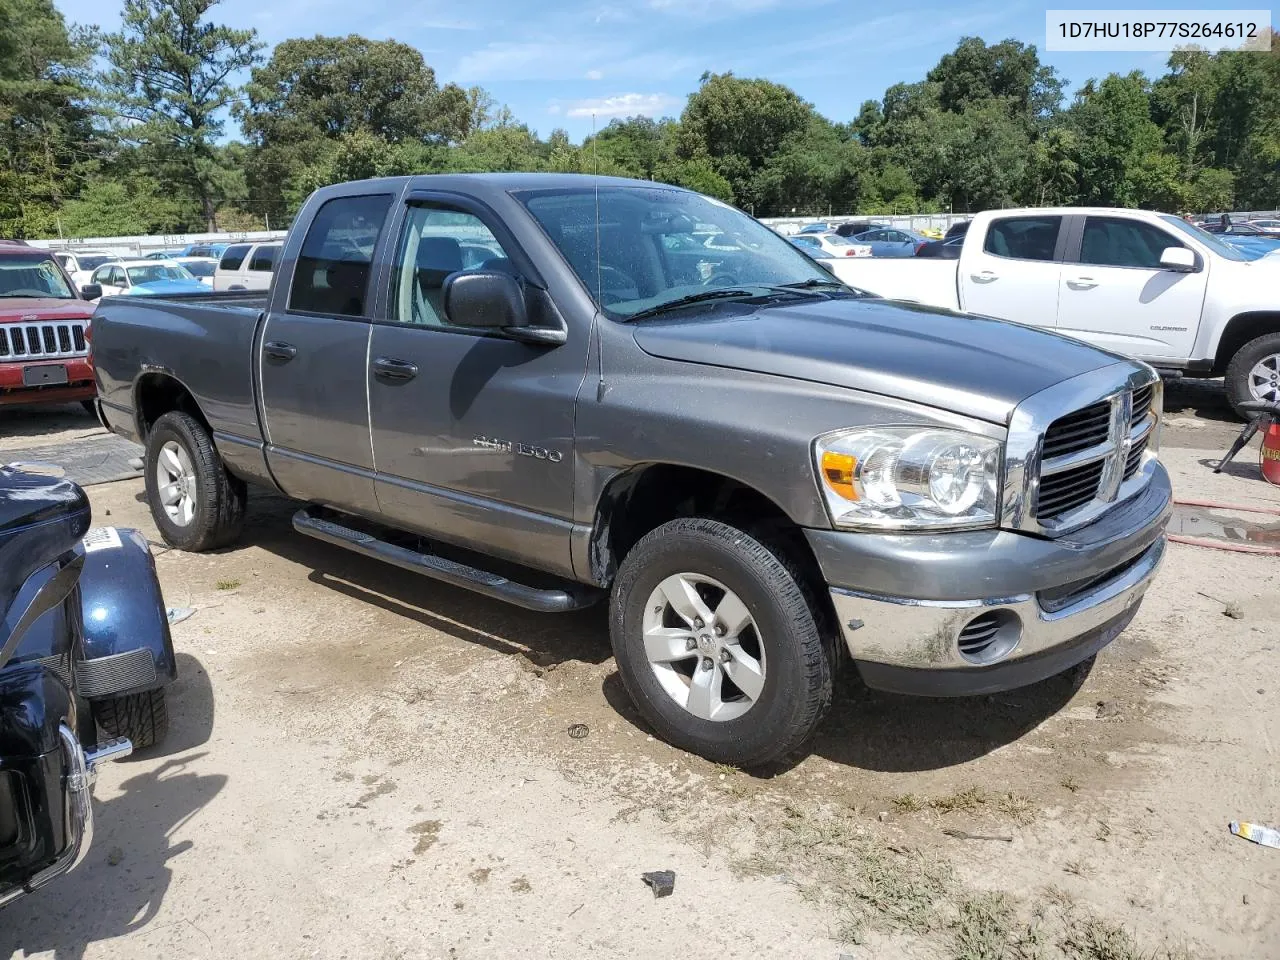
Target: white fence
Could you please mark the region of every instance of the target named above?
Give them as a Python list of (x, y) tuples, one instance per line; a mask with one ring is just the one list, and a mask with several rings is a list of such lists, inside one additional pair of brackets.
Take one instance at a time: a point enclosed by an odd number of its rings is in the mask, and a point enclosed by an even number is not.
[(281, 239), (286, 235), (286, 230), (270, 231), (232, 232), (69, 239), (27, 241), (32, 246), (52, 250), (92, 250), (127, 257), (144, 257), (149, 253), (180, 249), (196, 243), (229, 243), (254, 242)]

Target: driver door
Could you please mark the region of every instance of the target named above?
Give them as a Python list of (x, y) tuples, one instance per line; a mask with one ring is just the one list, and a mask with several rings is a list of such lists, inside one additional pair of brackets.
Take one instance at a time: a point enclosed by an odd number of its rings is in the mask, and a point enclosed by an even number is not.
[[(561, 346), (519, 343), (494, 330), (466, 327), (466, 317), (445, 317), (443, 289), (449, 275), (464, 270), (502, 271), (517, 275), (525, 285), (527, 301), (541, 284), (530, 262), (495, 217), (461, 197), (429, 195), (410, 198), (400, 217), (386, 315), (374, 323), (368, 355), (368, 400), (380, 511), (395, 525), (465, 545), (483, 543), (489, 552), (526, 565), (570, 575), (570, 533), (573, 510), (574, 410), (586, 366), (587, 337), (572, 337)], [(485, 249), (497, 254), (466, 267), (464, 247)]]

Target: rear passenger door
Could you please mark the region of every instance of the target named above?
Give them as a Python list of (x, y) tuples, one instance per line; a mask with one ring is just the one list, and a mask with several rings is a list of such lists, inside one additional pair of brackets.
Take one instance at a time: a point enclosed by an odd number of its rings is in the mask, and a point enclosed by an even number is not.
[(958, 281), (963, 309), (967, 312), (1053, 329), (1057, 323), (1059, 281), (1062, 271), (1061, 261), (1065, 247), (1064, 216), (1051, 214), (1037, 214), (995, 218), (989, 224), (979, 246), (977, 236), (970, 232), (961, 254)]
[(384, 233), (383, 227), (393, 199), (390, 193), (332, 197), (318, 208), (308, 228), (291, 277), (286, 309), (270, 312), (259, 345), (260, 386), (269, 465), (281, 488), (292, 497), (364, 512), (376, 511), (366, 375), (371, 311), (374, 297), (373, 268)]
[(244, 274), (244, 280), (246, 288), (252, 290), (269, 290), (273, 270), (281, 248), (280, 244), (262, 244), (253, 248), (248, 260), (247, 268)]
[(222, 291), (239, 289), (243, 289), (243, 284), (239, 275), (244, 260), (251, 246), (247, 244), (237, 244), (229, 247), (224, 251), (215, 272), (214, 283), (214, 289)]

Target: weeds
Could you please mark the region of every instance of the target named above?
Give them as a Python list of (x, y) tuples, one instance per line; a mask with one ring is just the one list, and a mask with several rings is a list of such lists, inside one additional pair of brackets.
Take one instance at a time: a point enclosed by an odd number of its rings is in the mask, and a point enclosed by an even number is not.
[(892, 798), (891, 802), (901, 812), (908, 813), (917, 812), (927, 809), (943, 814), (958, 812), (972, 813), (985, 808), (990, 808), (1018, 824), (1030, 823), (1035, 817), (1035, 809), (1030, 798), (1009, 792), (990, 795), (977, 787), (970, 787), (964, 790), (948, 796), (930, 799), (911, 794), (905, 794)]
[(238, 579), (221, 579), (216, 582), (216, 589), (223, 591), (232, 590), (237, 588), (242, 585), (242, 581)]
[(1080, 788), (1080, 784), (1074, 777), (1066, 776), (1060, 781), (1060, 785), (1065, 789), (1073, 793), (1077, 792)]
[(913, 794), (905, 794), (891, 799), (897, 809), (903, 812), (917, 812), (924, 809), (927, 804), (925, 800)]

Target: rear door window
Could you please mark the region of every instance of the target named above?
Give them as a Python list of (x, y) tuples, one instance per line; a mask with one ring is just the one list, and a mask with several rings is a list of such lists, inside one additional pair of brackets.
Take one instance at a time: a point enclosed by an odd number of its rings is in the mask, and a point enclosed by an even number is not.
[(249, 263), (248, 270), (253, 271), (271, 272), (274, 268), (276, 258), (280, 250), (280, 245), (265, 245), (255, 248)]
[(992, 222), (984, 241), (984, 252), (1005, 258), (1041, 261), (1053, 261), (1062, 220), (1062, 216), (1037, 216), (999, 219)]
[[(224, 252), (220, 261), (218, 268), (224, 271), (234, 271), (239, 270), (250, 248), (248, 244), (229, 246)], [(197, 257), (198, 254), (191, 254)]]
[(365, 316), (370, 305), (369, 286), (373, 256), (392, 198), (390, 194), (332, 198), (320, 207), (304, 239), (294, 273), (289, 302), (289, 310), (340, 316)]

